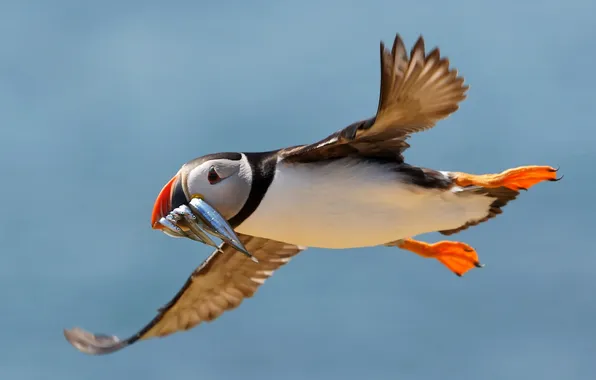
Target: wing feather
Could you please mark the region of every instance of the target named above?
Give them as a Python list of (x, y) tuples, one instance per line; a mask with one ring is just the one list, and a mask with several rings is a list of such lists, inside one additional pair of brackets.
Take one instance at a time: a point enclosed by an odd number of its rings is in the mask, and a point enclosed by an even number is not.
[(239, 234), (240, 238), (248, 250), (259, 259), (259, 263), (255, 263), (246, 256), (239, 253), (225, 243), (221, 247), (223, 252), (216, 251), (209, 257), (193, 272), (179, 292), (165, 305), (158, 309), (158, 315), (136, 334), (122, 341), (118, 337), (91, 333), (78, 328), (64, 331), (66, 339), (80, 351), (90, 354), (105, 354), (117, 351), (138, 341), (155, 337), (163, 337), (179, 331), (189, 330), (202, 322), (213, 321), (225, 312), (236, 308), (247, 298), (252, 297), (260, 286), (276, 271), (305, 248), (281, 242)]
[(403, 162), (402, 154), (409, 146), (406, 141), (410, 134), (430, 129), (440, 120), (447, 117), (459, 108), (459, 103), (465, 99), (468, 87), (455, 69), (450, 69), (449, 59), (441, 56), (439, 48), (434, 49), (426, 55), (424, 39), (420, 37), (412, 48), (408, 57), (404, 44), (400, 36), (397, 34), (390, 52), (381, 41), (380, 49), (381, 79), (378, 109), (375, 117), (354, 123), (343, 129), (314, 144), (289, 148), (281, 152), (286, 162), (309, 162), (355, 155), (388, 159)]

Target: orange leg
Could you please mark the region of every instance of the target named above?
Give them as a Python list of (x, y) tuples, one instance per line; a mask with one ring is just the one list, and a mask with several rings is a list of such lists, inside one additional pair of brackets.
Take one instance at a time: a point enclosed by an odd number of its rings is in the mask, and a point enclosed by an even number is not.
[(455, 183), (460, 186), (467, 186), (474, 185), (488, 188), (505, 187), (515, 190), (526, 190), (538, 183), (546, 180), (551, 181), (558, 181), (563, 177), (557, 178), (556, 174), (557, 170), (549, 166), (525, 166), (511, 169), (498, 174), (493, 174), (475, 175), (458, 172), (453, 173)]
[(418, 241), (413, 239), (404, 239), (395, 243), (398, 247), (412, 252), (426, 258), (434, 258), (438, 260), (457, 275), (461, 276), (471, 269), (475, 267), (481, 268), (482, 266), (478, 260), (478, 256), (475, 250), (467, 244), (459, 242), (443, 241), (432, 244)]

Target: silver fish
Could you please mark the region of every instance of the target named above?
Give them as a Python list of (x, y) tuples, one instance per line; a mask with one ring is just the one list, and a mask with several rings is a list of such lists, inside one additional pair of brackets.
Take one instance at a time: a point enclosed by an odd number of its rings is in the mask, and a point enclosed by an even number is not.
[(188, 227), (191, 231), (184, 231), (188, 237), (194, 240), (202, 242), (210, 246), (212, 246), (221, 251), (218, 244), (217, 244), (201, 229), (203, 222), (195, 216), (192, 211), (187, 205), (182, 205), (171, 212), (179, 215), (185, 220)]
[(227, 221), (212, 207), (206, 202), (199, 198), (193, 198), (189, 204), (190, 208), (194, 213), (203, 223), (202, 227), (206, 231), (220, 238), (225, 242), (246, 255), (254, 262), (258, 263), (258, 259), (251, 254), (245, 247)]

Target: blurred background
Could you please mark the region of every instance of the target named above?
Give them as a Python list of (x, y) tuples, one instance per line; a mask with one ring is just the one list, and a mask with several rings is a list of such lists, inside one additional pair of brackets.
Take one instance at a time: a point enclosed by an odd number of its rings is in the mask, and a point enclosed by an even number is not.
[[(0, 278), (0, 378), (4, 380), (47, 379), (384, 379), (591, 379), (596, 371), (596, 254), (594, 250), (594, 145), (596, 2), (588, 0), (505, 1), (225, 1), (8, 1), (0, 2), (0, 197), (3, 201)], [(453, 237), (475, 246), (487, 267), (457, 278), (439, 263), (396, 249), (308, 250), (274, 275), (253, 298), (216, 321), (164, 339), (149, 340), (112, 355), (92, 358), (75, 350), (63, 339), (62, 328), (80, 326), (93, 331), (128, 336), (148, 322), (212, 250), (201, 244), (171, 238), (150, 228), (150, 212), (159, 190), (184, 162), (205, 153), (224, 151), (260, 151), (313, 141), (376, 112), (379, 80), (378, 44), (381, 39), (390, 44), (398, 31), (410, 49), (419, 34), (424, 34), (428, 49), (438, 45), (471, 86), (469, 97), (458, 112), (429, 132), (415, 135), (406, 156), (409, 162), (438, 169), (488, 173), (528, 164), (560, 166), (564, 181), (539, 185), (506, 207), (504, 215)], [(442, 236), (429, 235), (421, 238), (434, 242)]]

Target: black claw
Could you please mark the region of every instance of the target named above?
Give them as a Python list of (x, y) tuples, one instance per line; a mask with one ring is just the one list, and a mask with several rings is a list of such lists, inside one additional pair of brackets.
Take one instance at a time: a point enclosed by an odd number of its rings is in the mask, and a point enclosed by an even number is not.
[(472, 248), (466, 248), (468, 247), (464, 248), (464, 251), (467, 252), (472, 252), (475, 250)]
[(518, 188), (519, 190), (528, 191), (528, 188), (520, 187)]
[(456, 272), (454, 272), (455, 275), (459, 277), (462, 277), (463, 275), (463, 274)]
[(550, 179), (550, 181), (555, 182), (559, 181), (564, 178), (564, 175), (561, 176), (561, 177), (553, 179)]
[(480, 263), (481, 262), (476, 262), (474, 263), (475, 267), (480, 268), (484, 268), (485, 265)]

